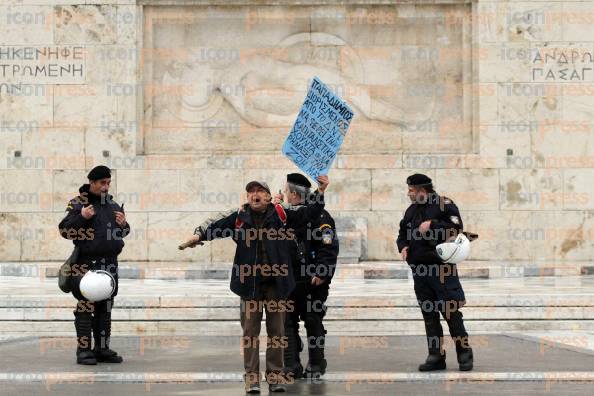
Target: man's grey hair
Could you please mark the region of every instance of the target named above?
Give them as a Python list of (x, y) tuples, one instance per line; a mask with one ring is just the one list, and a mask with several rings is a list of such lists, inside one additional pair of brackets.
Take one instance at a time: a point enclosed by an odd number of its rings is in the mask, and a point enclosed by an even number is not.
[(309, 188), (289, 182), (287, 182), (287, 185), (289, 192), (295, 192), (300, 198), (300, 202), (304, 202), (306, 198), (310, 193), (310, 188)]

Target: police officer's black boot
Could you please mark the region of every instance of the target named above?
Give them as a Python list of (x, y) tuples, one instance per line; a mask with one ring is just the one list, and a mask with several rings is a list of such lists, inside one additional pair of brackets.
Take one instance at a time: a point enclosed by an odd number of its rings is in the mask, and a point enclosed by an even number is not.
[(289, 377), (295, 379), (299, 379), (303, 377), (303, 367), (300, 361), (299, 353), (303, 350), (303, 344), (299, 336), (298, 329), (295, 325), (292, 318), (287, 320), (285, 331), (285, 335), (287, 339), (287, 346), (284, 350), (284, 356), (285, 374)]
[(423, 372), (428, 371), (442, 370), (446, 368), (446, 357), (445, 352), (442, 347), (443, 343), (443, 329), (440, 323), (439, 313), (432, 310), (426, 310), (422, 308), (422, 312), (426, 333), (427, 343), (429, 354), (425, 362), (419, 366), (418, 370)]
[(324, 376), (327, 366), (327, 362), (323, 356), (323, 348), (321, 357), (317, 357), (313, 359), (310, 354), (310, 359), (306, 368), (304, 372), (304, 377), (312, 379), (319, 379), (323, 374)]
[[(323, 374), (324, 376), (327, 366), (327, 362), (324, 356), (324, 348), (325, 338), (322, 334), (320, 337), (319, 345), (316, 344), (312, 345), (308, 345), (309, 357), (309, 361), (304, 373), (304, 377), (312, 379), (319, 379)], [(313, 341), (314, 343), (317, 341)]]
[(473, 369), (473, 353), (472, 348), (457, 348), (457, 360), (459, 364), (459, 371), (469, 371)]
[(469, 344), (468, 334), (465, 329), (463, 321), (463, 317), (461, 312), (457, 310), (457, 311), (451, 313), (449, 318), (446, 317), (452, 338), (455, 342), (456, 347), (457, 359), (460, 371), (469, 371), (473, 369), (473, 352)]
[(419, 366), (418, 370), (422, 372), (431, 371), (442, 370), (446, 369), (446, 358), (445, 351), (442, 355), (438, 350), (430, 350), (429, 354), (425, 362)]
[(122, 363), (123, 358), (114, 351), (109, 348), (111, 329), (111, 302), (95, 303), (95, 313), (93, 331), (94, 335), (95, 345), (93, 350), (98, 362), (115, 363)]
[(322, 323), (323, 314), (317, 313), (309, 314), (305, 317), (305, 325), (307, 332), (309, 359), (309, 361), (304, 373), (305, 377), (313, 379), (318, 379), (326, 372), (327, 363), (324, 357), (325, 337), (326, 331)]
[(79, 312), (74, 310), (75, 322), (74, 320), (77, 337), (77, 349), (76, 354), (77, 360), (77, 364), (86, 365), (96, 365), (97, 361), (95, 355), (91, 350), (92, 316), (90, 312)]

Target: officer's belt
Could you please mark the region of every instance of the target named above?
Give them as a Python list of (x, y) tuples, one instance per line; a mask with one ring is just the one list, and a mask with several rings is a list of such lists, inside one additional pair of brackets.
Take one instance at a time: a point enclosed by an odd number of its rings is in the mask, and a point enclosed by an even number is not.
[(83, 253), (82, 252), (79, 256), (79, 261), (93, 260), (100, 261), (104, 260), (107, 261), (115, 261), (117, 260), (117, 256), (107, 256), (87, 255)]

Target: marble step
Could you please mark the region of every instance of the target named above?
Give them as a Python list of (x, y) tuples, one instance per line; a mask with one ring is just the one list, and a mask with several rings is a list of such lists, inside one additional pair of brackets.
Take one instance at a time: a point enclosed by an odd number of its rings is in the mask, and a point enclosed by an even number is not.
[[(587, 262), (563, 262), (559, 263), (476, 261), (462, 262), (458, 267), (459, 275), (463, 278), (476, 278), (480, 279), (499, 278), (534, 277), (594, 275), (594, 264)], [(230, 278), (232, 263), (172, 262), (139, 262), (121, 261), (119, 268), (120, 279), (157, 279), (184, 280), (205, 279), (222, 280)], [(339, 263), (335, 276), (347, 279), (407, 279), (411, 277), (411, 271), (407, 264), (401, 261), (365, 261), (357, 262), (345, 261)], [(0, 262), (0, 276), (17, 276), (46, 279), (56, 277), (62, 262)]]
[[(465, 320), (481, 320), (485, 321), (496, 320), (594, 320), (594, 306), (584, 307), (529, 307), (468, 307), (463, 310)], [(113, 319), (124, 321), (229, 321), (237, 320), (240, 309), (236, 306), (232, 307), (216, 308), (208, 307), (178, 308), (129, 308), (116, 306), (113, 312)], [(420, 316), (420, 310), (416, 307), (378, 307), (374, 308), (346, 307), (330, 307), (326, 316), (325, 320), (340, 321), (347, 323), (354, 321), (369, 320), (417, 320)], [(0, 321), (50, 321), (71, 320), (73, 316), (73, 304), (68, 307), (21, 308), (0, 308)]]
[[(238, 318), (228, 321), (114, 321), (112, 325), (112, 334), (138, 336), (181, 336), (200, 335), (241, 336), (241, 330)], [(479, 333), (524, 332), (538, 331), (542, 332), (559, 331), (579, 331), (590, 332), (594, 331), (594, 320), (466, 320), (465, 325), (470, 334)], [(416, 320), (362, 320), (349, 322), (329, 320), (325, 323), (328, 333), (343, 336), (356, 335), (365, 336), (411, 334), (423, 334), (424, 326), (420, 317)], [(0, 331), (3, 337), (18, 336), (59, 336), (72, 337), (74, 333), (74, 327), (72, 319), (62, 321), (0, 321)], [(265, 326), (261, 334), (265, 334)]]
[[(468, 304), (463, 311), (469, 327), (479, 331), (532, 331), (575, 330), (594, 331), (594, 276), (570, 277), (469, 279), (463, 281)], [(239, 298), (230, 292), (227, 280), (205, 280), (191, 281), (175, 280), (123, 279), (120, 283), (120, 293), (117, 297), (114, 312), (114, 323), (126, 334), (216, 334), (220, 333), (239, 334)], [(333, 282), (327, 304), (329, 308), (327, 320), (328, 326), (338, 334), (394, 334), (423, 332), (423, 324), (410, 279), (377, 280), (338, 279)], [(71, 295), (60, 292), (54, 279), (41, 279), (21, 277), (0, 277), (0, 333), (50, 334), (54, 331), (70, 334), (72, 330), (72, 312), (75, 302)]]
[[(519, 312), (539, 312), (543, 311), (553, 316), (565, 309), (581, 309), (588, 313), (594, 306), (594, 294), (570, 294), (565, 296), (543, 295), (474, 295), (467, 292), (467, 298), (471, 298), (472, 302), (463, 307), (465, 311), (488, 312), (498, 310), (511, 310)], [(234, 296), (192, 296), (180, 295), (146, 296), (141, 295), (133, 296), (117, 295), (116, 300), (116, 308), (130, 310), (189, 309), (220, 309), (235, 308), (239, 306), (239, 299)], [(414, 296), (389, 296), (330, 296), (326, 303), (330, 310), (338, 310), (373, 309), (377, 311), (401, 308), (409, 308), (418, 309), (417, 302)], [(75, 302), (72, 296), (65, 294), (52, 295), (0, 296), (0, 310), (22, 310), (26, 311), (55, 310), (63, 308), (71, 308)]]

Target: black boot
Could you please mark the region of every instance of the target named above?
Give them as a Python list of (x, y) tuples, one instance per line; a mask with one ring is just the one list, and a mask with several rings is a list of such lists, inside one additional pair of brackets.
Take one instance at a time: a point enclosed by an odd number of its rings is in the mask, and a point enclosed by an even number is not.
[(77, 360), (77, 364), (86, 365), (96, 365), (97, 361), (95, 356), (91, 349), (92, 318), (92, 314), (89, 312), (82, 312), (74, 311), (75, 321), (74, 320), (77, 337), (77, 349), (76, 354)]
[(285, 328), (285, 335), (287, 339), (287, 346), (284, 350), (284, 363), (285, 367), (284, 372), (289, 379), (299, 379), (303, 377), (303, 367), (300, 361), (300, 357), (299, 355), (303, 348), (303, 344), (299, 336), (299, 324), (295, 326), (294, 319), (292, 318), (287, 320)]
[(309, 362), (304, 372), (304, 377), (311, 379), (319, 379), (323, 374), (324, 376), (327, 366), (327, 362), (325, 359), (321, 359), (323, 360), (313, 363)]
[(306, 368), (304, 374), (305, 377), (311, 379), (318, 379), (325, 374), (327, 366), (327, 362), (324, 356), (325, 340), (326, 331), (323, 325), (324, 312), (322, 313), (309, 313), (305, 318), (305, 325), (307, 332), (308, 348), (309, 360)]
[(95, 313), (93, 330), (95, 345), (93, 351), (98, 362), (115, 363), (123, 363), (123, 358), (114, 351), (109, 348), (111, 329), (111, 301), (108, 300), (100, 303), (96, 303), (95, 308)]
[(304, 377), (312, 379), (318, 379), (325, 374), (327, 366), (327, 362), (324, 356), (324, 346), (315, 346), (309, 349), (309, 361), (306, 368), (304, 372)]
[(446, 369), (446, 357), (445, 352), (443, 355), (438, 352), (430, 352), (425, 362), (419, 366), (418, 370), (422, 372), (431, 371), (442, 370)]
[(303, 378), (304, 374), (304, 369), (301, 363), (299, 361), (297, 364), (292, 367), (286, 367), (285, 370), (286, 376), (295, 380)]
[(464, 348), (466, 349), (457, 350), (457, 358), (459, 365), (459, 370), (462, 371), (469, 371), (473, 369), (473, 352), (471, 348)]

